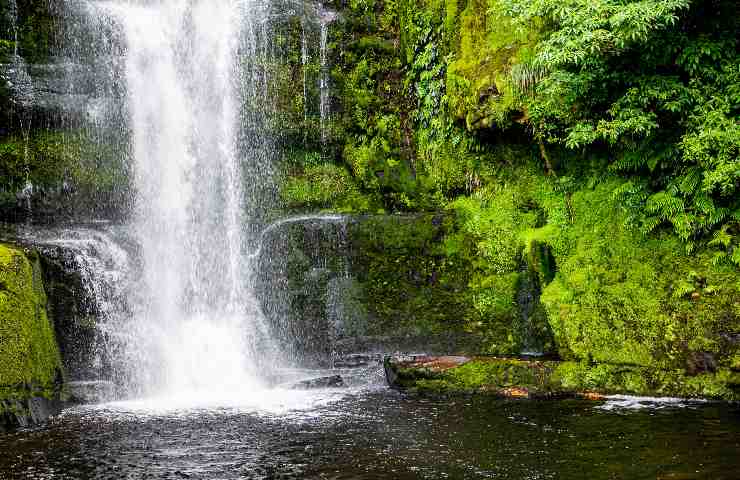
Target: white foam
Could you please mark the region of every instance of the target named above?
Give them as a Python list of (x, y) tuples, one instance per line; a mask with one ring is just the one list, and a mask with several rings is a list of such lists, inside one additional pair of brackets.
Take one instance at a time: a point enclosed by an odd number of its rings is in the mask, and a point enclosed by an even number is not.
[(706, 403), (706, 400), (698, 399), (690, 399), (670, 397), (654, 397), (623, 395), (611, 395), (605, 397), (607, 401), (596, 408), (609, 411), (616, 410), (634, 410), (676, 408), (685, 408), (700, 405)]

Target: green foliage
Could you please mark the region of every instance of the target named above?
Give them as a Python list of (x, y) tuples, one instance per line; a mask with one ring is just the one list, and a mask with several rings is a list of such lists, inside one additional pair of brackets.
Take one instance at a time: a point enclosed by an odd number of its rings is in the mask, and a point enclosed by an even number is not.
[[(740, 260), (740, 217), (738, 165), (738, 122), (740, 91), (736, 16), (733, 1), (644, 0), (632, 1), (425, 0), (421, 2), (351, 2), (332, 36), (335, 48), (333, 75), (339, 92), (338, 157), (347, 165), (347, 180), (365, 194), (373, 194), (386, 211), (422, 212), (446, 210), (452, 214), (443, 229), (417, 231), (397, 224), (397, 234), (379, 226), (360, 232), (359, 248), (368, 254), (359, 269), (368, 272), (361, 285), (372, 318), (383, 319), (381, 331), (464, 331), (483, 339), (484, 351), (513, 354), (521, 349), (517, 296), (527, 274), (540, 282), (544, 308), (561, 356), (581, 361), (567, 376), (608, 391), (673, 392), (727, 396), (725, 374), (738, 350), (730, 340), (740, 333), (737, 270)], [(306, 179), (294, 190), (318, 208), (344, 208), (342, 196), (329, 193), (338, 181), (312, 191)], [(684, 378), (696, 355), (711, 355), (718, 371)], [(319, 175), (308, 162), (298, 175)], [(543, 176), (544, 159), (556, 175)]]
[(554, 27), (548, 37), (542, 41), (538, 48), (537, 61), (549, 67), (557, 67), (563, 65), (582, 65), (592, 60), (594, 56), (605, 55), (615, 55), (637, 43), (646, 42), (654, 31), (676, 25), (680, 14), (688, 8), (690, 0), (650, 0), (628, 1), (602, 0), (592, 1), (578, 0), (567, 2), (547, 0), (533, 2), (520, 0), (502, 0), (502, 3), (515, 21), (526, 29), (529, 23), (541, 19), (546, 19), (554, 23)]
[(377, 200), (371, 196), (362, 194), (354, 184), (346, 169), (340, 166), (323, 164), (309, 165), (301, 175), (289, 177), (281, 189), (281, 196), (289, 208), (326, 208), (331, 207), (335, 210), (346, 212), (365, 212), (374, 211), (379, 208)]
[(455, 210), (462, 225), (461, 233), (469, 241), (473, 240), (480, 262), (495, 273), (507, 273), (517, 270), (519, 262), (519, 255), (523, 247), (518, 241), (518, 231), (534, 225), (534, 213), (523, 213), (517, 210), (517, 197), (520, 192), (512, 188), (504, 187), (491, 192), (482, 192), (470, 197), (462, 197), (451, 203), (450, 207)]
[(733, 1), (648, 0), (626, 1), (601, 0), (596, 2), (581, 0), (575, 2), (503, 0), (507, 13), (523, 32), (532, 28), (533, 21), (542, 21), (547, 26), (531, 60), (513, 67), (511, 77), (524, 94), (520, 103), (536, 136), (552, 144), (561, 144), (575, 150), (610, 148), (611, 168), (627, 180), (614, 193), (632, 209), (629, 222), (647, 232), (669, 224), (691, 250), (723, 226), (733, 212), (740, 208), (738, 201), (740, 138), (740, 74), (737, 37), (738, 19)]

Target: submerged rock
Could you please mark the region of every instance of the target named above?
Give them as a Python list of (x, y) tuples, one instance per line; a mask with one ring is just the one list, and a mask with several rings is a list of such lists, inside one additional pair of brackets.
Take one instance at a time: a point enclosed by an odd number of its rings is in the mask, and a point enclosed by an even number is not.
[(67, 387), (70, 397), (69, 401), (73, 403), (85, 404), (98, 403), (112, 400), (115, 396), (115, 392), (116, 388), (114, 383), (109, 381), (76, 381), (67, 383)]
[(339, 375), (332, 375), (328, 376), (320, 377), (301, 381), (292, 385), (291, 389), (303, 390), (327, 388), (333, 388), (344, 387), (345, 385), (343, 378)]
[[(46, 398), (42, 396), (32, 396), (34, 395), (41, 395), (30, 391), (24, 392), (15, 389), (12, 394), (17, 398), (8, 398), (4, 399), (0, 398), (0, 432), (7, 430), (13, 430), (17, 428), (25, 428), (45, 422), (50, 417), (61, 412), (63, 402), (58, 398)], [(4, 395), (1, 391), (0, 395)]]

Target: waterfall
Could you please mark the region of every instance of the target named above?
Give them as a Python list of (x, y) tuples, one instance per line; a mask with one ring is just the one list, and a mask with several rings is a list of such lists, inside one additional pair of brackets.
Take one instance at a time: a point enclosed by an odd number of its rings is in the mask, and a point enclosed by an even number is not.
[(132, 388), (139, 393), (216, 394), (237, 395), (260, 386), (258, 361), (267, 337), (251, 283), (253, 266), (248, 251), (255, 244), (264, 177), (269, 168), (269, 141), (262, 137), (260, 123), (268, 78), (258, 59), (269, 55), (264, 7), (250, 0), (164, 0), (157, 2), (88, 2), (89, 14), (115, 24), (114, 32), (123, 54), (117, 80), (125, 93), (126, 125), (120, 126), (128, 132), (135, 190), (131, 229), (139, 247), (141, 275), (128, 300), (132, 313), (125, 332), (138, 347), (123, 359), (132, 377)]
[(31, 127), (31, 118), (26, 110), (32, 104), (34, 97), (33, 85), (25, 61), (18, 53), (18, 6), (16, 0), (10, 0), (8, 5), (7, 18), (9, 22), (9, 29), (13, 39), (13, 52), (11, 64), (4, 66), (0, 72), (0, 81), (5, 80), (13, 95), (13, 101), (21, 107), (18, 116), (19, 124), (24, 142), (24, 170), (26, 179), (24, 187), (18, 194), (18, 199), (24, 202), (29, 221), (32, 210), (32, 199), (34, 187), (29, 179), (30, 171), (28, 146)]
[(18, 9), (16, 0), (9, 0), (9, 10), (7, 14), (10, 21), (10, 27), (11, 27), (14, 45), (14, 52), (13, 54), (14, 58), (18, 58), (18, 25), (17, 27), (18, 19)]
[[(42, 229), (26, 225), (19, 230), (19, 238), (41, 251), (45, 259), (45, 274), (53, 277), (46, 287), (52, 303), (52, 310), (60, 304), (64, 310), (55, 320), (57, 329), (63, 336), (59, 339), (65, 347), (69, 347), (65, 354), (65, 364), (70, 380), (88, 380), (115, 379), (120, 383), (125, 383), (125, 378), (114, 378), (126, 372), (110, 372), (110, 357), (122, 348), (135, 349), (136, 345), (128, 345), (126, 296), (133, 268), (125, 229), (105, 225), (49, 229)], [(62, 295), (55, 296), (55, 289), (62, 285)]]
[(320, 128), (322, 145), (325, 145), (327, 139), (326, 124), (328, 119), (330, 107), (329, 102), (329, 82), (328, 59), (327, 49), (329, 24), (337, 17), (334, 12), (325, 11), (321, 13), (320, 22), (320, 77), (319, 81), (320, 103)]
[(303, 92), (303, 102), (304, 124), (304, 137), (303, 141), (305, 146), (307, 142), (308, 108), (308, 92), (307, 69), (309, 61), (308, 44), (306, 36), (306, 20), (302, 18), (301, 25), (301, 54), (302, 70)]

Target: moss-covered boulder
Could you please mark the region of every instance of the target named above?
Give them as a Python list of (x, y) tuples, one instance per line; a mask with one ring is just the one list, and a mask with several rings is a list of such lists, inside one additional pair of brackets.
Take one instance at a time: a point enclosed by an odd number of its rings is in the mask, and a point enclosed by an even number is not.
[(0, 244), (0, 427), (20, 425), (40, 420), (49, 412), (49, 406), (37, 399), (55, 400), (59, 397), (62, 380), (61, 358), (55, 337), (53, 325), (47, 315), (46, 307), (47, 299), (44, 291), (39, 260), (34, 252), (24, 252), (14, 247)]
[(740, 375), (727, 371), (690, 376), (681, 371), (661, 370), (647, 367), (601, 364), (589, 364), (522, 358), (472, 357), (387, 356), (384, 362), (387, 380), (392, 387), (416, 393), (453, 395), (476, 394), (523, 398), (558, 398), (575, 396), (598, 399), (608, 394), (631, 394), (638, 395), (712, 398), (726, 400), (740, 400)]
[[(556, 272), (545, 280), (541, 298), (561, 356), (568, 360), (648, 367), (664, 370), (680, 370), (689, 375), (723, 372), (730, 369), (740, 347), (740, 278), (736, 266), (715, 262), (715, 252), (705, 247), (689, 253), (678, 238), (666, 232), (645, 235), (630, 226), (628, 213), (612, 195), (618, 180), (608, 180), (575, 189), (569, 194), (540, 194), (537, 199), (548, 213), (548, 225), (521, 233), (525, 240), (549, 247), (548, 253), (556, 266)], [(531, 251), (535, 258), (542, 257), (542, 252)]]

